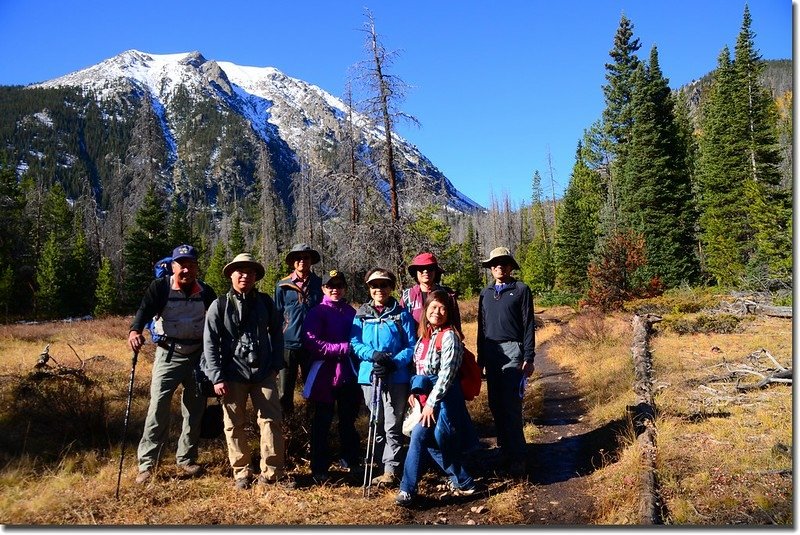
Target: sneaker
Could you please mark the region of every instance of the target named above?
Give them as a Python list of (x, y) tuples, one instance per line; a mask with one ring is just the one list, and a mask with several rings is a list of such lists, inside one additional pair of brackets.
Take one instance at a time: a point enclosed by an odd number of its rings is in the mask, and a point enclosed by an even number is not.
[(395, 499), (395, 503), (400, 506), (404, 506), (405, 507), (411, 505), (413, 501), (413, 495), (405, 491), (400, 491), (397, 495)]
[(474, 482), (468, 487), (458, 488), (452, 480), (448, 480), (447, 485), (448, 490), (455, 496), (471, 496), (484, 490), (482, 486)]
[(374, 485), (382, 486), (392, 486), (398, 482), (397, 478), (393, 472), (385, 472), (380, 476), (378, 476), (372, 479), (371, 483)]
[(236, 478), (234, 482), (234, 487), (238, 490), (246, 490), (250, 488), (251, 484), (251, 479), (248, 477)]
[(147, 469), (143, 471), (140, 471), (135, 479), (136, 484), (140, 485), (145, 483), (149, 480), (150, 480), (152, 475), (151, 470)]
[(342, 471), (348, 473), (357, 471), (359, 463), (357, 461), (353, 462), (349, 462), (343, 458), (339, 460), (339, 466)]
[(203, 473), (203, 468), (198, 464), (192, 462), (185, 464), (179, 464), (178, 467), (179, 471), (184, 475), (190, 477), (194, 477), (198, 476)]

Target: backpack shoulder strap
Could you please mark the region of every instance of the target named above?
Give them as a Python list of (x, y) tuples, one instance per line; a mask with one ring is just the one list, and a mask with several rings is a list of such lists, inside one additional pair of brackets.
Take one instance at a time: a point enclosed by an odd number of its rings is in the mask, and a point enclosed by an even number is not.
[(445, 333), (451, 330), (453, 330), (449, 327), (439, 331), (437, 334), (435, 338), (435, 349), (439, 352), (441, 352), (442, 346), (442, 339)]

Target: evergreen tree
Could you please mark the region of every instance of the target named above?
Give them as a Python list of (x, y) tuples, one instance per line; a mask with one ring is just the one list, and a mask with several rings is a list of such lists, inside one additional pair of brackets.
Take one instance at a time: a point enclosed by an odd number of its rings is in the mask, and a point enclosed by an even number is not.
[(229, 251), (232, 257), (247, 250), (245, 240), (244, 234), (242, 230), (241, 221), (237, 211), (232, 219), (228, 242)]
[(599, 232), (600, 209), (603, 203), (603, 195), (600, 175), (597, 171), (590, 169), (586, 162), (584, 146), (579, 142), (576, 154), (576, 158), (571, 177), (559, 210), (558, 219), (559, 223), (554, 242), (554, 258), (557, 276), (557, 287), (568, 292), (581, 293), (585, 291), (588, 285), (587, 270)]
[(26, 214), (26, 198), (12, 167), (0, 165), (0, 281), (0, 306), (6, 314), (13, 311), (22, 312), (30, 302), (30, 295), (28, 291), (30, 281), (24, 278), (25, 266), (31, 259), (30, 241), (26, 239), (30, 231), (30, 221)]
[(83, 227), (83, 218), (79, 214), (74, 217), (73, 232), (69, 244), (69, 250), (66, 256), (62, 282), (67, 315), (79, 315), (88, 314), (92, 309), (91, 304), (95, 289), (95, 270), (91, 260), (91, 256)]
[(792, 270), (791, 195), (781, 187), (780, 156), (776, 126), (777, 118), (775, 104), (768, 89), (762, 86), (759, 81), (764, 68), (764, 63), (755, 48), (755, 36), (751, 28), (752, 22), (748, 6), (746, 4), (741, 29), (736, 42), (733, 68), (745, 131), (740, 133), (746, 138), (747, 174), (745, 185), (749, 221), (754, 234), (756, 253), (751, 262), (757, 269), (762, 268), (770, 278), (790, 279)]
[(102, 257), (98, 274), (95, 295), (95, 304), (93, 313), (97, 317), (103, 317), (111, 315), (117, 311), (117, 289), (112, 267), (111, 262), (107, 257)]
[[(189, 221), (187, 208), (176, 198), (173, 198), (169, 212), (168, 242), (173, 248), (183, 244), (189, 244), (200, 249), (200, 238), (194, 234), (191, 222)], [(170, 251), (165, 251), (164, 256), (168, 255)]]
[(726, 46), (719, 56), (717, 68), (714, 72), (710, 89), (701, 109), (698, 166), (696, 172), (698, 194), (700, 237), (704, 269), (721, 285), (733, 285), (743, 276), (747, 259), (751, 251), (750, 230), (748, 222), (744, 187), (746, 175), (743, 171), (746, 167), (745, 151), (736, 124), (736, 96), (734, 75), (729, 51)]
[(223, 240), (218, 240), (213, 249), (211, 260), (202, 280), (212, 287), (219, 296), (225, 293), (230, 287), (230, 280), (226, 279), (223, 274), (223, 269), (226, 264), (226, 248)]
[(123, 301), (126, 306), (133, 307), (137, 304), (148, 285), (153, 278), (153, 267), (156, 261), (162, 258), (172, 250), (169, 244), (166, 224), (167, 216), (159, 201), (159, 197), (155, 193), (155, 186), (151, 184), (148, 188), (141, 206), (137, 212), (134, 225), (130, 230), (124, 244), (123, 255), (125, 263), (123, 285), (124, 290)]
[(63, 287), (64, 281), (62, 270), (65, 263), (65, 255), (57, 232), (51, 231), (42, 249), (36, 268), (36, 286), (35, 299), (37, 316), (44, 318), (54, 318), (63, 315), (65, 307)]
[(540, 293), (551, 290), (555, 283), (555, 270), (551, 240), (544, 206), (542, 202), (542, 194), (541, 177), (537, 169), (532, 178), (532, 205), (530, 209), (532, 223), (533, 237), (528, 243), (520, 243), (519, 252), (521, 272), (520, 277), (531, 289), (535, 293)]
[(619, 150), (628, 141), (633, 123), (631, 104), (633, 89), (632, 79), (635, 71), (640, 62), (635, 54), (641, 46), (638, 38), (633, 39), (633, 24), (623, 13), (614, 40), (614, 45), (609, 54), (614, 62), (605, 64), (607, 85), (603, 87), (606, 107), (603, 111), (603, 119), (604, 131), (613, 154), (619, 154)]
[(632, 104), (633, 123), (623, 170), (619, 175), (620, 211), (622, 221), (626, 227), (634, 230), (646, 240), (647, 264), (643, 269), (643, 275), (649, 278), (659, 277), (667, 287), (674, 287), (681, 283), (694, 281), (697, 269), (697, 265), (693, 247), (695, 218), (692, 200), (690, 177), (674, 114), (674, 104), (668, 82), (663, 76), (659, 66), (657, 48), (653, 46), (647, 66), (640, 64), (637, 68), (633, 81), (634, 90)]
[(452, 288), (463, 298), (468, 299), (480, 292), (483, 286), (483, 280), (480, 266), (479, 245), (476, 233), (471, 218), (467, 224), (466, 235), (463, 243), (454, 245), (457, 249), (456, 260), (453, 270), (443, 276), (444, 283)]

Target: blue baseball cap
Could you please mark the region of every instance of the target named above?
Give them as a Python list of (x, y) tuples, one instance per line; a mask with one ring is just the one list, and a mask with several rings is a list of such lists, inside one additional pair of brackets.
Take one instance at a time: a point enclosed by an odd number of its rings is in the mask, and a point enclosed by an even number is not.
[(187, 244), (183, 244), (175, 248), (172, 253), (172, 260), (175, 261), (185, 258), (189, 258), (193, 260), (197, 261), (197, 254), (196, 249), (192, 246)]

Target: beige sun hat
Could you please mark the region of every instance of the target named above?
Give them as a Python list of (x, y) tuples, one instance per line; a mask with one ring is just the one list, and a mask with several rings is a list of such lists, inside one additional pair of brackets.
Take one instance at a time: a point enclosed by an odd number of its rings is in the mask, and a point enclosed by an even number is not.
[(240, 266), (246, 265), (254, 269), (256, 273), (256, 281), (257, 281), (263, 278), (265, 274), (265, 269), (262, 264), (255, 260), (252, 254), (248, 253), (240, 253), (229, 263), (223, 268), (223, 275), (227, 278), (229, 278), (235, 269)]
[(486, 268), (489, 268), (496, 260), (501, 259), (508, 261), (512, 265), (514, 269), (520, 269), (520, 267), (513, 257), (509, 249), (505, 247), (497, 247), (491, 251), (488, 259), (482, 261), (481, 265)]

